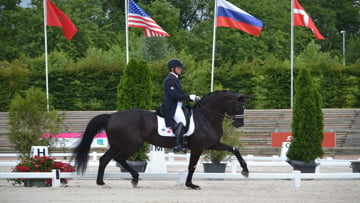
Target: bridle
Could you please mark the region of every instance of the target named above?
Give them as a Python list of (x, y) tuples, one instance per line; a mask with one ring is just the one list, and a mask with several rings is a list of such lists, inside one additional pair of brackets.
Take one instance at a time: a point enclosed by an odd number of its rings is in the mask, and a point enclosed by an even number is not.
[[(205, 106), (201, 103), (201, 99), (200, 101), (197, 101), (198, 106), (205, 110), (206, 113), (207, 111), (208, 116), (211, 116), (219, 120), (223, 120), (225, 118), (229, 119), (233, 121), (237, 119), (239, 119), (244, 118), (244, 114), (233, 114), (229, 115), (225, 113), (226, 114), (219, 113)], [(235, 105), (232, 105), (232, 109), (231, 112), (233, 112), (233, 109)], [(237, 101), (235, 100), (234, 102), (236, 103)]]

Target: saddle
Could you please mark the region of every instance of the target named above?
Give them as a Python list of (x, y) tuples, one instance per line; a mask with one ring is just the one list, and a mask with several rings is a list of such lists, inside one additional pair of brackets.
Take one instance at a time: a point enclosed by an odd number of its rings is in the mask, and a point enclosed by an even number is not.
[[(189, 129), (190, 123), (190, 119), (192, 115), (192, 111), (191, 107), (187, 105), (183, 105), (182, 108), (183, 111), (185, 116), (186, 122), (186, 124), (188, 125), (184, 126), (184, 132), (187, 132)], [(160, 106), (156, 111), (156, 113), (159, 117), (164, 118), (164, 113), (162, 108)], [(173, 118), (172, 127), (173, 125), (173, 130), (176, 125), (177, 124), (175, 120)]]

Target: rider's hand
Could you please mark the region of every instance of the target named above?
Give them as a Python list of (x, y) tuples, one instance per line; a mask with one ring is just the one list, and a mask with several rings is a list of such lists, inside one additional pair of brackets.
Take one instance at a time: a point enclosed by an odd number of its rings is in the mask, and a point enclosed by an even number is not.
[(192, 94), (188, 96), (191, 98), (189, 99), (195, 102), (199, 101), (201, 98), (199, 96)]

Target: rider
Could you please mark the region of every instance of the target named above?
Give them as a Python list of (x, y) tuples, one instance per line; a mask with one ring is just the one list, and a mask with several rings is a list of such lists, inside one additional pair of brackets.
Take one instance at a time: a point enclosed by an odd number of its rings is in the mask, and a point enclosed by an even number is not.
[[(184, 113), (182, 109), (182, 102), (180, 101), (189, 100), (196, 101), (200, 100), (200, 97), (193, 94), (189, 95), (182, 92), (181, 85), (179, 81), (179, 77), (183, 70), (183, 64), (179, 59), (173, 58), (168, 61), (167, 65), (169, 73), (165, 79), (163, 84), (164, 90), (164, 98), (162, 106), (162, 109), (164, 113), (165, 119), (165, 123), (167, 128), (173, 130), (176, 138), (176, 145), (174, 148), (174, 152), (177, 152), (183, 150), (185, 151), (186, 149), (183, 145), (182, 140), (183, 142), (184, 128), (186, 125), (186, 121)], [(174, 119), (176, 123), (172, 123)]]

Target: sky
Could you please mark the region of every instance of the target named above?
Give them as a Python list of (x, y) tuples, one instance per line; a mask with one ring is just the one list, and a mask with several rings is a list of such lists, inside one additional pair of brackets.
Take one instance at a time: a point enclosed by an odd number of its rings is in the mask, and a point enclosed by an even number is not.
[(30, 7), (30, 4), (31, 0), (22, 0), (20, 4), (21, 7)]

